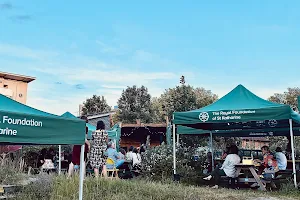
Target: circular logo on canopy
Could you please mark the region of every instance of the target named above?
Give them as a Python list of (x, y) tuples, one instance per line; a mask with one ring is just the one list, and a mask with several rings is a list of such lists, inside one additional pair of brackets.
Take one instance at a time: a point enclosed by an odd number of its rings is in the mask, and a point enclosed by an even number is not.
[(277, 120), (273, 119), (268, 121), (268, 125), (271, 127), (276, 127), (278, 123), (277, 124)]
[(209, 117), (209, 114), (206, 112), (201, 112), (199, 115), (199, 119), (203, 122), (204, 122), (208, 121)]

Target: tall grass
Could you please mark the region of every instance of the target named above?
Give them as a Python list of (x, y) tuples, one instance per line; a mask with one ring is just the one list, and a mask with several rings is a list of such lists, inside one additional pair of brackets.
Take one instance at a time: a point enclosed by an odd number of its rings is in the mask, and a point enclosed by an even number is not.
[[(137, 180), (120, 180), (112, 181), (101, 179), (87, 178), (84, 183), (84, 199), (88, 200), (97, 199), (113, 200), (118, 199), (127, 200), (144, 199), (167, 200), (183, 200), (181, 199), (190, 200), (198, 199), (213, 200), (227, 200), (255, 199), (255, 197), (269, 197), (271, 193), (256, 192), (249, 190), (239, 190), (241, 191), (224, 189), (215, 190), (203, 187), (186, 186), (174, 183), (166, 183)], [(57, 177), (54, 182), (53, 191), (51, 195), (51, 199), (62, 200), (78, 199), (78, 186), (79, 181), (78, 177), (71, 179), (67, 179), (64, 177)], [(284, 196), (280, 195), (280, 199), (285, 199)]]
[(0, 162), (0, 185), (15, 184), (19, 183), (19, 181), (21, 181), (24, 176), (22, 174), (23, 169), (23, 165), (24, 163), (22, 159), (15, 160), (11, 160), (10, 158), (1, 157)]
[[(215, 190), (204, 187), (186, 186), (178, 183), (170, 182), (155, 182), (140, 180), (107, 180), (99, 178), (100, 179), (91, 178), (87, 177), (84, 182), (84, 199), (87, 200), (101, 199), (108, 200), (114, 200), (118, 199), (125, 200), (147, 199), (158, 200), (205, 200), (231, 200), (256, 199), (260, 197), (260, 199), (266, 199), (272, 197), (277, 197), (277, 199), (296, 199), (300, 199), (299, 192), (295, 190), (290, 192), (291, 187), (288, 191), (268, 192), (261, 192), (249, 190), (237, 190), (221, 189)], [(53, 177), (45, 177), (44, 178), (28, 187), (20, 194), (15, 198), (19, 200), (49, 200), (71, 200), (78, 199), (79, 183), (79, 178), (76, 176), (68, 180), (65, 176)]]

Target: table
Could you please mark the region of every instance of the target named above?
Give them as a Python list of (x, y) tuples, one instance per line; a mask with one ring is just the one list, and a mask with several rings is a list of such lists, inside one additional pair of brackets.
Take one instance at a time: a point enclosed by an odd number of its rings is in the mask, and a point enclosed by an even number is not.
[(255, 165), (247, 165), (240, 163), (242, 164), (239, 164), (235, 165), (236, 169), (236, 177), (238, 177), (241, 171), (242, 170), (246, 170), (250, 171), (254, 178), (247, 178), (249, 177), (243, 178), (239, 178), (239, 182), (245, 181), (246, 182), (251, 182), (255, 183), (255, 182), (259, 185), (259, 189), (263, 191), (266, 191), (266, 189), (258, 175), (255, 170)]

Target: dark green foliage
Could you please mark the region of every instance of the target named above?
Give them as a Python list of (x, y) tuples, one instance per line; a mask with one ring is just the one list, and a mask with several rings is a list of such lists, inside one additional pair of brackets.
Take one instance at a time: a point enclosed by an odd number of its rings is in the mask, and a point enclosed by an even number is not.
[(131, 87), (127, 87), (127, 89), (123, 91), (121, 96), (119, 100), (118, 101), (118, 107), (119, 111), (117, 114), (117, 119), (120, 121), (127, 123), (136, 123), (136, 120), (140, 118), (141, 122), (146, 123), (152, 122), (151, 103), (151, 97), (149, 93), (147, 88), (143, 86), (140, 87), (134, 86)]
[(111, 108), (107, 103), (106, 99), (102, 96), (93, 95), (92, 97), (88, 99), (83, 103), (83, 107), (82, 109), (83, 115), (89, 115), (94, 114), (105, 113), (111, 111)]

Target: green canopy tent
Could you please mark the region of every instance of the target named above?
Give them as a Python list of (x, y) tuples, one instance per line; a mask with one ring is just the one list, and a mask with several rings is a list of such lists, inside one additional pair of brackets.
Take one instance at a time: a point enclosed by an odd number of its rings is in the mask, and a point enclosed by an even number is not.
[[(239, 85), (226, 95), (214, 103), (203, 108), (186, 112), (175, 112), (173, 115), (173, 138), (175, 138), (176, 132), (175, 126), (180, 125), (207, 130), (230, 130), (236, 127), (241, 127), (244, 129), (253, 129), (253, 126), (251, 122), (263, 121), (268, 121), (269, 128), (279, 128), (289, 127), (292, 146), (294, 180), (295, 186), (297, 186), (296, 179), (295, 161), (293, 143), (293, 123), (300, 123), (300, 115), (292, 110), (288, 105), (279, 104), (267, 101), (257, 96), (241, 85)], [(175, 140), (173, 140), (174, 150), (173, 148), (174, 161), (173, 166), (174, 174), (176, 174), (176, 163), (175, 144)], [(256, 127), (261, 130), (267, 127)], [(250, 122), (243, 125), (242, 122)], [(212, 136), (212, 132), (210, 132), (211, 138)]]
[[(244, 129), (214, 130), (210, 131), (208, 130), (197, 129), (189, 127), (178, 125), (176, 131), (178, 135), (209, 135), (211, 131), (212, 134), (212, 135), (224, 137), (236, 137), (236, 135), (239, 135), (239, 137), (258, 137), (277, 136), (285, 136), (289, 134), (289, 128), (277, 128), (257, 129)], [(300, 127), (294, 127), (293, 130), (294, 136), (300, 136)]]
[[(96, 127), (88, 123), (88, 124), (85, 125), (88, 127), (88, 139), (91, 139), (92, 137), (92, 132), (96, 130)], [(66, 112), (62, 115), (60, 116), (63, 117), (71, 119), (80, 119), (78, 118), (69, 112)]]
[(7, 97), (0, 95), (0, 133), (1, 143), (33, 144), (75, 144), (79, 145), (84, 144), (85, 136), (84, 132), (85, 128), (85, 122), (81, 120), (67, 119), (62, 117), (38, 110), (17, 102)]
[[(17, 102), (5, 96), (0, 95), (0, 139), (1, 143), (14, 144), (35, 144), (39, 145), (52, 144), (72, 144), (81, 145), (81, 166), (84, 162), (84, 152), (85, 130), (85, 122), (81, 120), (67, 119), (62, 117), (38, 110)], [(80, 186), (79, 199), (82, 199), (83, 185), (83, 167), (81, 167), (80, 174)]]
[(200, 109), (184, 112), (174, 112), (174, 124), (179, 125), (191, 126), (191, 127), (209, 130), (215, 130), (219, 128), (227, 129), (227, 124), (231, 122), (247, 122), (252, 121), (275, 120), (282, 120), (293, 119), (295, 122), (300, 123), (300, 115), (293, 111), (289, 105), (279, 104), (268, 101), (261, 98), (257, 96), (241, 85), (239, 85), (226, 95), (214, 103)]

